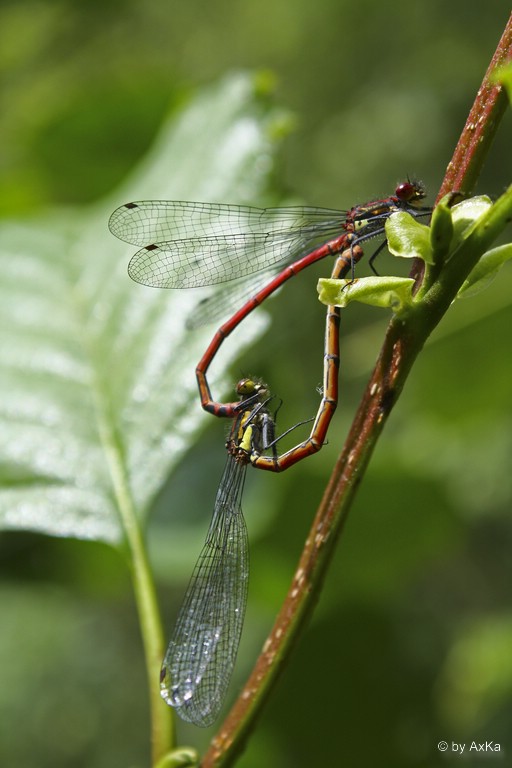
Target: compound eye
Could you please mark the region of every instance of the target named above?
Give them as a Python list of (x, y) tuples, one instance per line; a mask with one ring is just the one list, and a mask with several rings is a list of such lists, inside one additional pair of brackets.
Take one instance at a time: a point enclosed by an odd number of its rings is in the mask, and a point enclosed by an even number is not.
[(398, 200), (403, 203), (411, 203), (421, 200), (425, 197), (425, 191), (421, 183), (414, 181), (412, 181), (408, 181), (400, 183), (395, 190), (395, 195)]
[(416, 185), (411, 182), (407, 181), (399, 184), (396, 189), (395, 194), (398, 199), (403, 202), (408, 202), (416, 196), (418, 191)]
[(236, 387), (236, 391), (238, 395), (250, 395), (254, 394), (258, 386), (256, 382), (249, 378), (245, 378), (238, 381)]
[(254, 397), (252, 396), (265, 397), (268, 393), (268, 387), (264, 382), (258, 379), (254, 379), (247, 377), (249, 378), (244, 378), (238, 381), (236, 387), (236, 393), (242, 397)]

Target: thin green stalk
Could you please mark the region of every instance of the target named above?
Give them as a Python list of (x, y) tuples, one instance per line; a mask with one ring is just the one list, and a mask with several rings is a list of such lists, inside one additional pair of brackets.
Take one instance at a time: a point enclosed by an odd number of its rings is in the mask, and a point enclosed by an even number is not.
[(160, 667), (163, 656), (163, 631), (152, 572), (149, 563), (147, 551), (139, 524), (125, 471), (124, 462), (109, 429), (103, 442), (108, 458), (118, 509), (125, 534), (129, 560), (144, 649), (148, 686), (150, 711), (152, 760), (154, 764), (174, 746), (174, 737), (173, 719), (169, 710), (163, 703), (160, 695), (159, 680)]
[(130, 498), (122, 487), (123, 498), (119, 498), (121, 515), (124, 520), (130, 554), (131, 568), (135, 597), (143, 641), (148, 682), (151, 725), (151, 740), (153, 765), (174, 746), (175, 739), (173, 714), (164, 704), (160, 695), (159, 674), (164, 651), (164, 642), (162, 626), (153, 577), (144, 540), (138, 524)]
[(122, 444), (116, 434), (114, 418), (110, 411), (107, 390), (100, 379), (96, 379), (94, 387), (98, 424), (101, 441), (107, 460), (118, 510), (125, 536), (127, 556), (131, 572), (143, 643), (148, 684), (150, 720), (152, 764), (156, 765), (160, 759), (174, 747), (174, 721), (169, 708), (164, 705), (160, 696), (159, 675), (163, 651), (163, 631), (153, 577), (144, 540), (128, 480)]

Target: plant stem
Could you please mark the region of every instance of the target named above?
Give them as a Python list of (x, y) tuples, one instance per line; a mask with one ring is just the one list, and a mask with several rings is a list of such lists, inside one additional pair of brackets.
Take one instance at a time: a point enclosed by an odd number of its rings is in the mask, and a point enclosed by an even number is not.
[(481, 168), (508, 104), (504, 88), (493, 80), (493, 75), (498, 68), (512, 59), (512, 15), (511, 15), (484, 77), (473, 104), (440, 188), (438, 199), (453, 191), (461, 191), (468, 195), (473, 191)]
[(131, 557), (130, 557), (135, 597), (138, 611), (145, 654), (150, 707), (152, 758), (154, 764), (174, 746), (174, 721), (172, 713), (162, 700), (160, 693), (159, 677), (161, 664), (164, 652), (164, 643), (162, 627), (153, 578), (143, 537), (134, 516), (130, 514), (131, 519), (136, 522), (127, 533)]
[(127, 557), (131, 572), (144, 649), (148, 684), (151, 730), (151, 742), (152, 762), (154, 766), (174, 745), (174, 737), (173, 719), (168, 707), (163, 704), (160, 694), (159, 675), (163, 651), (163, 632), (152, 573), (143, 536), (141, 530), (127, 476), (122, 445), (116, 434), (113, 419), (109, 411), (105, 388), (97, 381), (95, 389), (100, 434), (107, 460), (118, 510), (126, 540)]

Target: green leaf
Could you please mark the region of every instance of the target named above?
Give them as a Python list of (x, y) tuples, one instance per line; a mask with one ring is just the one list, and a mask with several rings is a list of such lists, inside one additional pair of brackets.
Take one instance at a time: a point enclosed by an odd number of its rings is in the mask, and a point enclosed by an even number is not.
[(412, 289), (414, 285), (414, 280), (410, 278), (390, 277), (369, 277), (350, 280), (320, 279), (318, 284), (319, 298), (323, 304), (345, 307), (351, 302), (356, 301), (378, 307), (391, 309), (395, 314), (399, 314), (412, 305)]
[[(192, 440), (203, 418), (196, 391), (194, 368), (215, 329), (186, 332), (184, 320), (199, 299), (195, 292), (154, 290), (131, 282), (125, 269), (135, 249), (116, 240), (106, 229), (110, 212), (119, 205), (133, 199), (151, 198), (249, 201), (262, 195), (272, 164), (274, 127), (283, 117), (264, 102), (250, 76), (236, 75), (201, 93), (165, 125), (150, 152), (119, 191), (86, 211), (58, 210), (36, 220), (7, 223), (1, 227), (0, 327), (2, 358), (0, 381), (0, 528), (22, 529), (120, 544), (135, 513), (142, 519), (168, 474)], [(261, 317), (244, 323), (243, 348), (262, 328)], [(235, 349), (226, 344), (222, 361), (233, 359)]]
[(396, 212), (390, 216), (385, 225), (386, 235), (388, 242), (388, 249), (393, 255), (404, 258), (420, 258), (429, 263), (433, 263), (432, 251), (430, 243), (430, 230), (428, 226), (422, 224), (409, 214), (405, 212)]
[(454, 231), (451, 247), (452, 252), (464, 237), (469, 233), (469, 230), (475, 223), (482, 216), (492, 207), (492, 202), (488, 196), (482, 195), (470, 198), (459, 203), (452, 207), (452, 216)]
[(159, 761), (155, 768), (196, 768), (199, 764), (199, 756), (196, 750), (188, 747), (182, 747), (171, 752)]
[(442, 263), (450, 252), (454, 252), (462, 240), (469, 234), (469, 230), (481, 216), (487, 212), (493, 203), (487, 196), (476, 196), (451, 206), (450, 202), (451, 194), (444, 197), (435, 208), (433, 212), (430, 226), (433, 263), (437, 264)]
[(458, 293), (458, 298), (462, 297), (466, 298), (475, 294), (487, 287), (497, 274), (504, 263), (512, 258), (512, 244), (508, 244), (502, 245), (488, 251), (484, 254), (463, 284)]
[(449, 202), (451, 195), (446, 195), (436, 206), (432, 214), (430, 228), (430, 241), (432, 248), (432, 260), (434, 264), (439, 264), (443, 262), (449, 250), (452, 241), (454, 228), (451, 209)]

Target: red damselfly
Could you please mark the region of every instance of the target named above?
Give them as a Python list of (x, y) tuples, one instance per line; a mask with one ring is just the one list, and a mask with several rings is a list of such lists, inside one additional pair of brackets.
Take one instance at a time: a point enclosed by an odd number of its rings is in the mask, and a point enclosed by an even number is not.
[[(172, 201), (145, 201), (128, 203), (115, 210), (109, 221), (110, 232), (122, 240), (142, 247), (131, 259), (128, 270), (132, 279), (145, 285), (167, 288), (189, 288), (221, 284), (230, 281), (236, 281), (235, 299), (228, 299), (228, 292), (223, 290), (205, 303), (188, 324), (194, 325), (217, 316), (219, 309), (225, 313), (244, 297), (251, 296), (217, 331), (196, 368), (196, 373), (203, 409), (220, 416), (234, 415), (237, 403), (221, 403), (213, 400), (207, 380), (207, 372), (222, 343), (250, 313), (294, 275), (328, 255), (337, 255), (383, 233), (386, 219), (395, 211), (405, 211), (415, 217), (428, 216), (432, 209), (421, 205), (426, 193), (420, 182), (408, 181), (399, 184), (392, 196), (358, 205), (347, 211), (306, 207), (260, 209), (246, 206)], [(353, 271), (355, 258), (348, 256), (346, 267), (337, 276)], [(370, 265), (384, 244), (371, 256)]]

